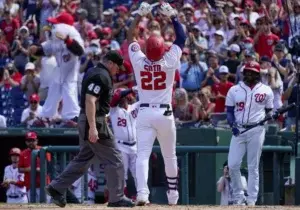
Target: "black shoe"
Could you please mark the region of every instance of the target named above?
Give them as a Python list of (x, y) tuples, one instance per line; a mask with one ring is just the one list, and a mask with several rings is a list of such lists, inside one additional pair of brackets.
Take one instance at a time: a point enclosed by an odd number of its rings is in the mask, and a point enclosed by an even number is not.
[(135, 206), (134, 202), (130, 199), (126, 197), (123, 197), (120, 201), (112, 203), (109, 202), (107, 206), (108, 207), (133, 207)]
[(60, 207), (62, 207), (62, 208), (66, 206), (66, 200), (64, 195), (60, 193), (56, 190), (50, 185), (49, 185), (45, 187), (45, 191), (52, 199), (54, 204), (55, 204)]
[(73, 118), (70, 120), (76, 123), (78, 122), (78, 117), (77, 116)]

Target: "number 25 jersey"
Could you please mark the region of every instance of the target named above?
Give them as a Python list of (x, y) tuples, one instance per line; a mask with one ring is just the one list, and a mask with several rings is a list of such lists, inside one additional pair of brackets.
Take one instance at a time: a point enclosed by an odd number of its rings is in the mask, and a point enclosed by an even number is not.
[(141, 50), (139, 44), (136, 42), (132, 42), (129, 46), (128, 52), (131, 63), (133, 67), (138, 89), (139, 99), (140, 103), (148, 103), (167, 104), (171, 104), (172, 100), (173, 82), (174, 82), (175, 72), (180, 66), (180, 59), (182, 52), (179, 46), (173, 44), (169, 51), (165, 52), (165, 53), (161, 60), (155, 62), (151, 62)]

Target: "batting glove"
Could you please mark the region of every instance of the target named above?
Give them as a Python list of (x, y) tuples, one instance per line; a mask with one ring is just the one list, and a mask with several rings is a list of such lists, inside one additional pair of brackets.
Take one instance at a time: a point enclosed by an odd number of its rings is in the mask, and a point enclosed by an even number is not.
[(137, 13), (141, 16), (145, 16), (149, 14), (152, 10), (152, 6), (149, 4), (145, 2), (142, 2), (139, 8)]
[(163, 3), (160, 8), (160, 13), (161, 13), (166, 16), (168, 17), (175, 16), (176, 14), (176, 10), (172, 8), (172, 6), (168, 3)]
[(240, 132), (236, 125), (233, 125), (232, 128), (232, 133), (235, 137), (239, 136)]

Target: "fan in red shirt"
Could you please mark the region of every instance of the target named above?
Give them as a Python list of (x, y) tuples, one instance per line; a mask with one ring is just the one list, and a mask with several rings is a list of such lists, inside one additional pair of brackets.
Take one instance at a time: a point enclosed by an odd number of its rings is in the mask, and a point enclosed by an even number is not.
[(212, 93), (214, 94), (215, 98), (215, 107), (214, 112), (216, 113), (220, 113), (225, 112), (225, 102), (226, 96), (229, 90), (234, 84), (228, 81), (229, 71), (227, 66), (221, 66), (219, 69), (219, 77), (220, 81), (219, 83), (215, 83), (212, 88)]
[(20, 26), (19, 22), (11, 16), (10, 12), (9, 10), (5, 10), (4, 13), (4, 19), (0, 24), (0, 28), (4, 33), (6, 37), (7, 43), (8, 41), (11, 45), (17, 33)]
[(262, 23), (263, 25), (261, 26), (259, 31), (257, 33), (254, 38), (255, 48), (256, 52), (258, 53), (260, 57), (265, 56), (272, 58), (273, 54), (273, 48), (277, 43), (279, 41), (279, 37), (271, 32), (271, 30), (272, 22), (266, 17), (264, 17)]
[(1, 79), (0, 77), (0, 87), (3, 83), (5, 87), (6, 88), (15, 87), (19, 86), (22, 78), (22, 75), (17, 71), (12, 63), (9, 63), (6, 68), (0, 69), (0, 71), (4, 71), (2, 72), (4, 73), (0, 72), (0, 75), (3, 75)]
[[(38, 141), (37, 133), (33, 132), (27, 132), (25, 138), (25, 142), (28, 148), (22, 151), (20, 155), (19, 163), (18, 168), (19, 166), (19, 171), (25, 175), (25, 185), (27, 189), (28, 198), (30, 201), (30, 181), (31, 161), (31, 154), (32, 150), (36, 149), (40, 149), (41, 147), (37, 145)], [(40, 173), (39, 175), (40, 169), (40, 160), (41, 159), (37, 158), (36, 163), (36, 169), (35, 169), (37, 173), (36, 176), (36, 200), (39, 201), (40, 185)], [(50, 182), (50, 178), (51, 177), (47, 176), (46, 181), (47, 184), (51, 183)], [(50, 154), (47, 154), (47, 161), (51, 161), (51, 159)]]

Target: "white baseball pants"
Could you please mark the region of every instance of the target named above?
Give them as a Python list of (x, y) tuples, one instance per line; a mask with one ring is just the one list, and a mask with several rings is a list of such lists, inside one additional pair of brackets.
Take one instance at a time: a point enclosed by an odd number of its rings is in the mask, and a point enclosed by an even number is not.
[(149, 160), (152, 150), (152, 149), (156, 136), (158, 140), (161, 148), (162, 155), (164, 159), (165, 171), (170, 188), (177, 188), (177, 178), (178, 172), (176, 152), (176, 129), (173, 115), (169, 116), (164, 116), (163, 113), (167, 110), (164, 108), (159, 108), (159, 104), (156, 108), (140, 107), (137, 119), (137, 158), (136, 163), (137, 195), (138, 199), (141, 198), (144, 200), (148, 200), (150, 192), (147, 184), (148, 178), (149, 164)]
[(79, 115), (80, 109), (78, 102), (78, 95), (77, 82), (66, 82), (62, 84), (61, 84), (54, 82), (49, 86), (47, 97), (43, 106), (43, 108), (41, 113), (41, 117), (51, 118), (57, 113), (58, 105), (61, 99), (62, 99), (63, 103), (62, 112), (61, 111), (62, 119), (67, 120), (73, 119), (75, 117)]
[[(132, 176), (133, 176), (135, 184), (136, 184), (136, 154), (131, 154), (121, 151), (123, 164), (124, 166), (124, 177), (126, 181), (128, 178), (128, 171), (130, 171)], [(125, 183), (126, 185), (126, 182)]]
[[(39, 203), (40, 201), (40, 188), (36, 188), (36, 203)], [(46, 193), (46, 203), (50, 203), (51, 200), (50, 195), (49, 197)], [(30, 191), (29, 189), (27, 193), (28, 200), (29, 204), (31, 202), (30, 195)]]
[(10, 204), (21, 204), (28, 203), (28, 199), (26, 193), (23, 197), (15, 198), (13, 198), (7, 197), (7, 203)]
[(243, 201), (244, 197), (243, 185), (242, 185), (240, 169), (243, 157), (247, 151), (248, 182), (247, 193), (248, 195), (247, 202), (255, 203), (257, 201), (257, 197), (259, 189), (259, 164), (263, 145), (265, 137), (265, 129), (262, 125), (252, 129), (237, 137), (233, 136), (231, 140), (228, 158), (228, 164), (230, 177), (232, 181), (233, 195), (233, 201)]

